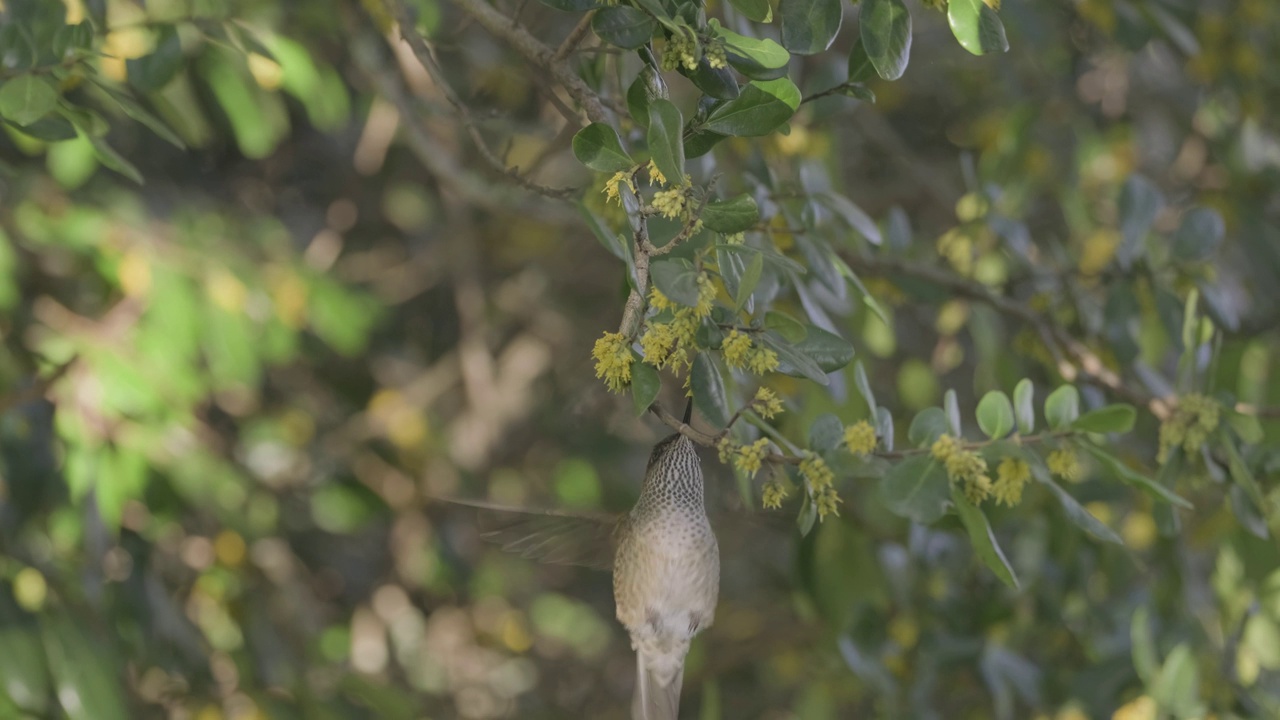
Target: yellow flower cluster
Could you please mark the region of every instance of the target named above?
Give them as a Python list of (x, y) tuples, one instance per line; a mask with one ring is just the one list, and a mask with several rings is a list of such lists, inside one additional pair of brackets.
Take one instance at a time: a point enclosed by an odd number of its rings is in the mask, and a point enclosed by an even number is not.
[(947, 259), (948, 263), (959, 273), (966, 276), (970, 275), (973, 263), (973, 243), (970, 237), (958, 228), (954, 228), (939, 237), (936, 245), (938, 253)]
[(670, 219), (678, 218), (684, 214), (688, 206), (687, 188), (681, 187), (677, 187), (666, 190), (659, 191), (654, 195), (652, 203), (654, 208), (663, 216)]
[(722, 353), (726, 363), (732, 368), (743, 368), (747, 362), (752, 346), (752, 342), (749, 335), (734, 328), (722, 342)]
[(1005, 457), (997, 468), (997, 478), (992, 487), (992, 494), (997, 503), (1012, 507), (1020, 502), (1023, 490), (1031, 475), (1030, 466), (1026, 461), (1017, 458)]
[(633, 358), (626, 339), (621, 333), (606, 333), (595, 342), (592, 354), (596, 362), (596, 376), (603, 379), (611, 391), (620, 392), (631, 383), (631, 366)]
[(951, 482), (959, 484), (967, 499), (974, 504), (979, 504), (987, 498), (992, 488), (992, 482), (987, 474), (988, 470), (986, 462), (977, 452), (966, 449), (950, 435), (944, 434), (931, 446), (931, 453), (934, 458), (944, 463)]
[(697, 68), (697, 59), (698, 45), (695, 38), (682, 35), (673, 35), (668, 41), (661, 60), (661, 70), (666, 71), (676, 70), (680, 65), (691, 71)]
[(709, 66), (714, 69), (724, 69), (727, 65), (727, 59), (723, 40), (717, 37), (713, 39), (705, 46), (704, 53)]
[(723, 235), (723, 239), (726, 244), (733, 245), (745, 245), (745, 232), (740, 232), (738, 233)]
[(736, 447), (736, 452), (732, 459), (735, 468), (749, 476), (754, 476), (758, 472), (767, 453), (769, 442), (767, 438), (762, 438), (753, 443)]
[(780, 509), (783, 501), (788, 496), (788, 492), (785, 486), (776, 481), (771, 481), (764, 484), (762, 491), (762, 503), (764, 508), (769, 509)]
[(766, 419), (771, 419), (775, 416), (783, 411), (783, 406), (781, 401), (771, 389), (764, 387), (759, 387), (751, 404), (755, 412), (762, 417)]
[(632, 170), (617, 172), (606, 181), (604, 187), (603, 191), (606, 196), (606, 204), (611, 201), (614, 201), (621, 205), (620, 191), (620, 186), (624, 184), (634, 193), (637, 191), (632, 180)]
[(1189, 457), (1199, 451), (1212, 432), (1217, 428), (1220, 421), (1221, 406), (1217, 401), (1202, 394), (1183, 395), (1171, 416), (1162, 423), (1159, 435), (1159, 449), (1157, 458), (1160, 463), (1166, 462), (1171, 451), (1179, 445)]
[(848, 451), (856, 456), (865, 456), (874, 451), (877, 443), (876, 429), (865, 420), (861, 420), (856, 423), (845, 428), (843, 438)]
[(779, 366), (779, 360), (777, 354), (773, 350), (759, 346), (754, 346), (747, 360), (747, 368), (754, 374), (761, 375), (776, 370)]
[(664, 186), (667, 184), (667, 180), (665, 176), (657, 166), (653, 160), (650, 160), (647, 167), (650, 183), (652, 185)]
[(1082, 467), (1075, 452), (1067, 448), (1053, 450), (1046, 458), (1047, 465), (1051, 473), (1070, 482), (1078, 482), (1082, 477)]
[(685, 307), (669, 299), (655, 287), (651, 288), (649, 302), (651, 306), (660, 311), (672, 310), (674, 315), (669, 322), (649, 321), (640, 341), (645, 361), (657, 368), (672, 367), (678, 371), (690, 365), (689, 350), (694, 347), (696, 333), (701, 319), (710, 315), (714, 305), (715, 287), (705, 273), (698, 276), (698, 301), (695, 307)]
[(737, 447), (727, 436), (720, 439), (716, 446), (717, 449), (719, 462), (723, 464), (729, 463), (737, 451)]
[(805, 455), (800, 464), (799, 469), (801, 474), (805, 479), (812, 493), (820, 521), (830, 514), (838, 515), (838, 503), (843, 502), (834, 488), (834, 474), (822, 458), (811, 452)]

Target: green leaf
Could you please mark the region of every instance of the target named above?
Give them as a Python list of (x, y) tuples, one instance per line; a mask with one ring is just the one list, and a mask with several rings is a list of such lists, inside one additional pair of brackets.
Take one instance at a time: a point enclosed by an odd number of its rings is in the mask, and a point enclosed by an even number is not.
[(15, 77), (4, 82), (0, 89), (0, 116), (20, 126), (24, 126), (34, 123), (55, 107), (58, 99), (58, 92), (45, 77), (27, 74)]
[(129, 83), (141, 91), (146, 92), (158, 91), (167, 85), (176, 75), (182, 66), (184, 58), (180, 39), (175, 26), (167, 24), (159, 26), (154, 50), (144, 57), (126, 60), (126, 64)]
[(694, 70), (690, 71), (682, 67), (679, 72), (689, 78), (698, 89), (702, 90), (706, 96), (720, 100), (731, 100), (739, 97), (740, 89), (735, 74), (729, 67), (712, 68), (708, 60), (704, 57), (697, 64)]
[(1197, 207), (1188, 211), (1183, 217), (1179, 227), (1172, 237), (1172, 252), (1174, 257), (1183, 261), (1200, 261), (1210, 258), (1221, 244), (1225, 234), (1225, 226), (1222, 216), (1214, 209), (1203, 207)]
[(886, 408), (882, 406), (876, 406), (875, 413), (877, 434), (885, 450), (889, 451), (893, 451), (894, 447), (894, 423), (892, 413)]
[(862, 362), (858, 361), (854, 367), (854, 376), (855, 386), (863, 398), (872, 414), (876, 412), (877, 405), (873, 390), (871, 387)]
[(602, 246), (611, 254), (619, 260), (625, 260), (627, 255), (625, 245), (619, 238), (618, 234), (613, 232), (604, 221), (592, 212), (583, 201), (579, 200), (576, 204), (579, 214), (586, 223)]
[(1150, 691), (1158, 706), (1181, 720), (1200, 716), (1202, 712), (1199, 697), (1199, 685), (1197, 661), (1187, 643), (1180, 643), (1168, 655)]
[(718, 428), (726, 427), (729, 417), (723, 381), (718, 368), (708, 353), (699, 353), (694, 360), (691, 375), (691, 384), (694, 405), (708, 422)]
[(886, 80), (895, 80), (901, 77), (907, 67), (912, 39), (912, 23), (910, 14), (902, 0), (862, 0), (860, 38), (870, 60), (879, 75)]
[(1099, 433), (1120, 432), (1128, 432), (1133, 428), (1136, 418), (1136, 411), (1133, 406), (1125, 404), (1113, 404), (1085, 413), (1071, 423), (1071, 429)]
[(949, 421), (942, 408), (930, 407), (921, 411), (913, 418), (908, 431), (908, 440), (914, 447), (924, 447), (932, 445), (938, 438), (949, 432)]
[(1023, 435), (1028, 435), (1034, 432), (1035, 426), (1034, 397), (1034, 386), (1030, 379), (1022, 378), (1015, 387), (1013, 398), (1014, 407), (1018, 432)]
[(988, 520), (981, 509), (973, 505), (965, 498), (962, 490), (954, 485), (951, 490), (952, 499), (958, 514), (967, 531), (974, 549), (983, 561), (1003, 583), (1016, 590), (1020, 589), (1018, 580), (1011, 565), (999, 545)]
[(708, 131), (725, 135), (740, 136), (760, 136), (769, 134), (789, 120), (799, 106), (801, 98), (800, 90), (786, 77), (767, 81), (754, 80), (745, 87), (738, 98), (727, 102), (712, 111), (703, 127)]
[(922, 524), (932, 524), (944, 515), (950, 502), (950, 485), (943, 465), (928, 455), (915, 455), (893, 466), (881, 481), (879, 487), (881, 498), (888, 509), (895, 514)]
[(835, 450), (843, 439), (844, 425), (836, 415), (829, 413), (825, 413), (816, 418), (810, 428), (808, 439), (809, 449), (819, 453), (825, 453)]
[(817, 519), (817, 509), (807, 493), (803, 493), (803, 499), (802, 506), (797, 516), (797, 525), (802, 538), (808, 536), (812, 529)]
[(759, 222), (759, 209), (754, 199), (746, 193), (728, 199), (709, 202), (703, 210), (700, 218), (708, 229), (725, 234), (731, 234), (743, 232), (756, 226)]
[(742, 308), (747, 305), (762, 275), (763, 267), (763, 255), (755, 254), (746, 267), (742, 275), (735, 294), (735, 303), (737, 308)]
[(1089, 512), (1064, 489), (1050, 478), (1047, 472), (1036, 472), (1036, 479), (1051, 490), (1058, 500), (1069, 520), (1086, 533), (1098, 540), (1119, 545), (1123, 545), (1121, 538), (1110, 528)]
[(622, 147), (621, 141), (615, 130), (605, 123), (593, 122), (574, 135), (572, 142), (572, 147), (575, 157), (584, 165), (594, 170), (607, 173), (626, 172), (637, 164)]
[(842, 21), (842, 0), (780, 0), (779, 9), (782, 43), (787, 50), (797, 54), (810, 55), (825, 51), (831, 44), (838, 32)]
[(145, 126), (162, 139), (181, 149), (185, 149), (186, 145), (180, 137), (160, 119), (148, 111), (126, 94), (118, 91), (104, 83), (94, 80), (94, 84), (98, 87), (129, 117)]
[(642, 361), (637, 355), (632, 365), (632, 378), (631, 387), (633, 403), (637, 416), (643, 416), (656, 399), (661, 388), (661, 379), (657, 370), (652, 366)]
[(683, 305), (690, 307), (696, 306), (698, 299), (698, 288), (697, 279), (699, 274), (690, 261), (682, 258), (656, 260), (650, 266), (650, 276), (655, 286), (668, 298)]
[(1159, 671), (1159, 663), (1156, 645), (1151, 632), (1148, 606), (1142, 605), (1135, 610), (1131, 619), (1131, 627), (1130, 634), (1134, 669), (1135, 669), (1143, 683), (1149, 686), (1154, 683)]
[(848, 226), (856, 231), (872, 244), (878, 246), (882, 244), (882, 235), (878, 226), (864, 210), (846, 196), (833, 192), (820, 193), (818, 199), (838, 215)]
[(974, 55), (981, 55), (993, 52), (1006, 52), (1009, 46), (1003, 25), (997, 13), (981, 0), (951, 0), (948, 4), (948, 20), (952, 31), (962, 47)]
[(596, 0), (540, 0), (546, 5), (550, 7), (561, 11), (577, 13), (585, 12), (597, 6)]
[(860, 83), (877, 77), (877, 72), (865, 48), (860, 36), (855, 38), (853, 46), (850, 52), (847, 65), (848, 71), (848, 83)]
[(41, 621), (45, 652), (55, 687), (55, 694), (61, 701), (63, 711), (69, 720), (125, 720), (129, 715), (120, 689), (124, 684), (116, 674), (120, 664), (106, 652), (98, 642), (88, 636), (81, 627), (68, 617), (50, 614), (42, 616)]
[(807, 325), (805, 338), (795, 344), (795, 349), (812, 360), (823, 371), (829, 373), (843, 368), (853, 359), (855, 352), (853, 346), (844, 338), (813, 325)]
[(696, 158), (704, 155), (729, 136), (723, 134), (709, 131), (704, 128), (699, 128), (689, 133), (685, 138), (685, 149), (687, 158)]
[(658, 26), (653, 17), (641, 10), (627, 5), (613, 5), (599, 8), (591, 18), (591, 26), (596, 35), (606, 42), (625, 49), (637, 49), (646, 44), (652, 37)]
[(778, 372), (796, 377), (804, 377), (825, 386), (829, 384), (829, 380), (820, 366), (807, 355), (798, 351), (795, 346), (787, 342), (780, 336), (773, 332), (765, 332), (760, 336), (764, 343), (778, 354), (780, 362)]
[(7, 597), (0, 600), (0, 651), (0, 697), (7, 697), (18, 707), (25, 711), (41, 716), (48, 716), (50, 682), (40, 638), (35, 625), (25, 619)]
[(653, 100), (668, 98), (668, 88), (660, 73), (653, 67), (646, 64), (642, 68), (628, 90), (626, 98), (629, 111), (633, 120), (641, 127), (647, 130), (649, 121), (649, 107)]
[(1056, 389), (1046, 398), (1044, 411), (1047, 422), (1052, 430), (1065, 430), (1079, 417), (1079, 393), (1073, 385), (1062, 385)]
[(730, 0), (730, 4), (749, 19), (756, 22), (767, 23), (772, 22), (772, 8), (768, 0)]
[(771, 310), (766, 313), (765, 320), (765, 327), (776, 332), (788, 342), (794, 343), (799, 342), (807, 335), (804, 323), (781, 311)]
[(652, 159), (669, 182), (677, 185), (683, 182), (685, 158), (682, 135), (683, 129), (683, 121), (680, 111), (670, 101), (663, 99), (656, 99), (651, 102), (649, 109), (649, 124), (647, 138)]
[(1141, 488), (1153, 496), (1184, 509), (1194, 509), (1193, 505), (1158, 482), (1135, 471), (1107, 452), (1091, 444), (1082, 444), (1086, 451), (1120, 480), (1129, 485)]
[(1119, 197), (1118, 208), (1123, 239), (1116, 255), (1123, 269), (1128, 269), (1143, 252), (1142, 242), (1164, 203), (1163, 196), (1153, 184), (1141, 175), (1133, 174), (1126, 180)]
[(1249, 467), (1240, 453), (1234, 441), (1227, 433), (1223, 432), (1221, 436), (1221, 444), (1227, 455), (1229, 472), (1233, 481), (1244, 491), (1255, 506), (1265, 517), (1268, 506), (1257, 481)]
[(723, 39), (727, 50), (738, 54), (749, 59), (761, 67), (767, 69), (778, 69), (785, 68), (790, 60), (790, 53), (781, 45), (771, 39), (760, 39), (744, 36), (722, 27), (717, 19), (713, 18), (707, 21), (714, 33)]
[(946, 413), (951, 436), (959, 438), (962, 433), (962, 426), (960, 413), (958, 403), (957, 395), (954, 389), (948, 389), (944, 394), (943, 410)]
[(1013, 409), (1009, 397), (1003, 391), (992, 391), (985, 394), (978, 405), (976, 415), (979, 426), (986, 435), (993, 439), (1002, 438), (1012, 430), (1014, 425)]
[(139, 185), (143, 185), (144, 181), (141, 174), (134, 165), (127, 160), (109, 145), (102, 138), (94, 136), (85, 136), (93, 146), (95, 156), (102, 165), (123, 175)]

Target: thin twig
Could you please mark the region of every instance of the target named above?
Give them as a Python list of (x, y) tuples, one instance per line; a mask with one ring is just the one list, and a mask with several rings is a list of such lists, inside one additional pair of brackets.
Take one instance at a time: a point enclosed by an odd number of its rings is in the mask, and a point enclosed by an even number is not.
[(561, 62), (569, 55), (586, 36), (591, 27), (591, 21), (596, 11), (592, 10), (585, 13), (576, 26), (571, 30), (569, 34), (553, 54), (551, 60), (555, 62)]

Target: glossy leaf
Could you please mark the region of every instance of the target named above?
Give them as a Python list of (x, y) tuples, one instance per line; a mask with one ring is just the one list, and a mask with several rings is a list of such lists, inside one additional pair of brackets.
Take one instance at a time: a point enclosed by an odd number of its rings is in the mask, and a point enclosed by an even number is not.
[(944, 393), (943, 408), (948, 420), (949, 432), (953, 437), (960, 437), (962, 434), (962, 426), (957, 394), (954, 389), (949, 389)]
[(139, 90), (145, 92), (157, 91), (165, 87), (177, 74), (182, 67), (184, 57), (180, 39), (175, 26), (167, 24), (159, 27), (154, 50), (146, 56), (127, 60), (126, 64), (129, 83)]
[(867, 53), (866, 48), (860, 36), (855, 38), (848, 58), (847, 67), (848, 74), (847, 81), (851, 83), (859, 83), (878, 77), (875, 67)]
[(1003, 391), (992, 391), (985, 394), (978, 404), (976, 415), (980, 429), (989, 437), (993, 439), (1001, 439), (1012, 430), (1014, 425), (1013, 409), (1009, 398)]
[(804, 323), (781, 311), (771, 310), (765, 316), (765, 327), (776, 332), (787, 341), (793, 343), (803, 340), (807, 332)]
[(6, 80), (0, 87), (0, 116), (20, 126), (25, 126), (33, 123), (55, 108), (58, 98), (58, 93), (45, 77), (29, 74), (25, 74)]
[(794, 345), (796, 350), (809, 358), (824, 372), (833, 372), (847, 366), (854, 356), (855, 352), (853, 347), (848, 341), (841, 337), (816, 326), (810, 325), (806, 327), (806, 336)]
[(876, 406), (876, 428), (878, 437), (885, 450), (892, 452), (894, 449), (894, 423), (892, 414), (889, 409), (882, 406)]
[(767, 23), (772, 21), (772, 8), (768, 0), (730, 0), (730, 4), (749, 19), (756, 22)]
[(1087, 452), (1119, 479), (1129, 485), (1140, 488), (1152, 495), (1169, 503), (1185, 509), (1193, 509), (1193, 505), (1158, 482), (1132, 469), (1106, 451), (1089, 444), (1084, 444)]
[(763, 270), (763, 256), (757, 253), (750, 260), (746, 266), (734, 295), (735, 304), (737, 308), (742, 308), (748, 305), (749, 301), (761, 278)]
[(981, 509), (973, 505), (965, 498), (962, 490), (953, 486), (951, 490), (952, 499), (961, 520), (965, 527), (975, 551), (979, 557), (1000, 580), (1015, 590), (1020, 589), (1019, 582), (1011, 565), (1000, 547), (986, 516)]
[(622, 147), (621, 141), (616, 132), (606, 124), (597, 122), (586, 126), (573, 136), (572, 146), (575, 157), (584, 165), (600, 172), (613, 173), (626, 171), (637, 165)]
[(725, 234), (732, 234), (745, 231), (758, 225), (760, 217), (759, 209), (754, 199), (747, 193), (724, 200), (716, 200), (708, 203), (700, 216), (706, 228)]
[(949, 0), (948, 5), (948, 21), (954, 36), (966, 50), (975, 55), (1006, 52), (1009, 46), (1003, 25), (996, 11), (980, 0)]
[(708, 422), (718, 428), (727, 426), (729, 415), (724, 385), (719, 369), (708, 353), (700, 353), (695, 357), (691, 373), (691, 384), (694, 405)]
[(653, 100), (668, 98), (668, 88), (661, 74), (653, 67), (646, 64), (641, 69), (636, 78), (629, 87), (626, 96), (627, 106), (633, 120), (641, 127), (647, 129), (649, 121), (649, 107)]
[(825, 453), (835, 450), (839, 445), (843, 437), (844, 425), (836, 415), (830, 413), (826, 413), (816, 418), (810, 428), (808, 439), (808, 444), (810, 449), (820, 453)]
[(740, 88), (733, 70), (728, 67), (712, 68), (708, 60), (704, 57), (698, 63), (692, 72), (681, 67), (680, 72), (690, 79), (697, 88), (703, 91), (706, 97), (722, 100), (731, 100), (737, 98), (740, 94)]
[(647, 138), (652, 159), (669, 183), (679, 183), (683, 181), (685, 158), (682, 135), (683, 131), (683, 119), (679, 110), (669, 100), (657, 99), (650, 102)]
[(830, 382), (822, 368), (811, 358), (806, 354), (799, 352), (793, 344), (788, 342), (774, 332), (765, 332), (761, 337), (766, 345), (772, 349), (778, 354), (780, 363), (778, 372), (796, 377), (804, 377), (825, 386)]
[(1125, 404), (1113, 404), (1085, 413), (1071, 423), (1072, 429), (1098, 433), (1121, 432), (1127, 432), (1132, 429), (1136, 419), (1136, 411), (1133, 406)]
[(782, 44), (788, 50), (799, 55), (809, 55), (825, 51), (831, 44), (839, 30), (842, 18), (842, 0), (779, 0), (779, 13), (781, 26)]
[(763, 68), (770, 69), (786, 68), (790, 60), (790, 53), (781, 45), (771, 39), (759, 39), (741, 35), (721, 26), (717, 20), (713, 18), (709, 21), (709, 25), (715, 34), (724, 39), (726, 50), (739, 54)]
[(655, 260), (650, 266), (650, 276), (655, 286), (668, 298), (683, 305), (691, 307), (696, 305), (698, 301), (697, 271), (689, 261), (682, 258)]
[(598, 8), (591, 19), (591, 27), (595, 34), (607, 43), (626, 49), (635, 49), (647, 44), (659, 25), (650, 14), (638, 9), (627, 5), (612, 5)]
[(950, 430), (947, 416), (941, 408), (931, 407), (920, 412), (913, 418), (908, 431), (908, 440), (914, 447), (925, 447), (931, 445), (943, 434), (948, 434)]
[(632, 365), (632, 375), (631, 390), (634, 408), (638, 416), (643, 416), (656, 399), (661, 388), (661, 379), (657, 370), (637, 356)]
[(855, 386), (863, 398), (871, 412), (875, 413), (877, 406), (876, 399), (865, 370), (863, 363), (860, 361), (854, 365), (854, 376)]
[(704, 127), (709, 131), (725, 135), (740, 136), (758, 136), (770, 134), (788, 120), (799, 106), (801, 98), (798, 88), (787, 77), (765, 81), (754, 80), (743, 88), (739, 97), (718, 107), (710, 114)]
[(1024, 378), (1016, 384), (1013, 396), (1014, 411), (1018, 432), (1023, 435), (1033, 434), (1035, 427), (1034, 386), (1030, 379)]
[(870, 60), (879, 75), (886, 80), (897, 80), (904, 73), (908, 63), (912, 39), (912, 23), (910, 14), (902, 0), (862, 0), (860, 38)]
[(946, 512), (951, 501), (950, 484), (943, 465), (928, 455), (915, 455), (894, 465), (881, 481), (879, 488), (881, 498), (890, 512), (922, 524), (931, 524), (939, 520)]
[(1062, 385), (1056, 389), (1046, 398), (1044, 411), (1049, 427), (1054, 430), (1065, 430), (1079, 417), (1079, 394), (1075, 387), (1070, 385)]
[(1036, 478), (1052, 492), (1062, 507), (1068, 519), (1074, 524), (1089, 535), (1100, 541), (1119, 545), (1123, 545), (1121, 538), (1109, 527), (1088, 511), (1072, 496), (1063, 488), (1051, 479), (1047, 472), (1042, 473), (1036, 472)]

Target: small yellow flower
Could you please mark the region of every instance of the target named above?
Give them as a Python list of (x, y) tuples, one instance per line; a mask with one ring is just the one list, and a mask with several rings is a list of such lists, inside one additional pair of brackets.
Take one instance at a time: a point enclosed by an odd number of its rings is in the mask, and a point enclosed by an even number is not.
[(760, 375), (776, 370), (780, 364), (777, 354), (773, 350), (761, 347), (755, 346), (748, 357), (747, 362), (747, 366), (750, 371), (755, 374)]
[(726, 465), (737, 452), (737, 446), (727, 436), (722, 438), (717, 444), (718, 460)]
[(620, 392), (631, 383), (631, 366), (633, 359), (626, 338), (620, 333), (606, 333), (595, 342), (592, 354), (596, 361), (596, 376), (605, 380), (606, 384), (612, 392)]
[(762, 491), (762, 503), (764, 508), (769, 509), (780, 509), (783, 501), (788, 495), (788, 490), (780, 483), (775, 481), (771, 481), (764, 484)]
[(676, 331), (670, 323), (659, 323), (650, 321), (647, 325), (647, 329), (639, 340), (645, 361), (660, 370), (672, 361), (672, 353), (677, 343)]
[(930, 451), (932, 456), (936, 459), (945, 462), (958, 449), (958, 445), (953, 437), (943, 433), (931, 446)]
[(750, 476), (754, 476), (759, 470), (766, 454), (769, 441), (764, 437), (751, 444), (745, 445), (738, 448), (738, 453), (734, 459), (734, 465), (740, 471)]
[(814, 453), (808, 452), (802, 460), (799, 467), (800, 472), (812, 489), (817, 490), (831, 486), (834, 481), (834, 474), (822, 458)]
[(749, 335), (734, 329), (727, 335), (722, 344), (722, 353), (726, 363), (732, 368), (741, 368), (748, 362), (748, 355), (752, 347), (752, 342)]
[(965, 481), (963, 487), (963, 491), (969, 502), (975, 505), (981, 504), (990, 494), (992, 490), (992, 481), (987, 475), (977, 475)]
[(620, 191), (620, 185), (625, 184), (634, 194), (635, 188), (631, 178), (631, 173), (628, 171), (618, 171), (606, 181), (603, 191), (606, 196), (606, 203), (610, 201), (616, 201), (619, 205), (621, 204)]
[(815, 502), (817, 509), (819, 520), (824, 520), (827, 515), (834, 515), (839, 516), (838, 505), (842, 500), (834, 487), (827, 486), (815, 495)]
[(706, 273), (700, 273), (697, 278), (698, 292), (698, 302), (694, 309), (696, 317), (700, 318), (704, 318), (710, 315), (714, 307), (714, 301), (716, 294), (715, 286)]
[(667, 180), (665, 176), (657, 166), (653, 160), (650, 160), (647, 167), (650, 183), (653, 185), (664, 186), (667, 184)]
[(844, 441), (849, 452), (856, 456), (865, 456), (874, 451), (877, 443), (876, 430), (866, 420), (862, 420), (844, 429)]
[(684, 188), (673, 188), (655, 193), (652, 205), (657, 211), (666, 218), (673, 219), (680, 217), (684, 212), (687, 205), (687, 197)]
[(1221, 406), (1217, 401), (1202, 394), (1187, 394), (1180, 399), (1172, 415), (1162, 423), (1159, 436), (1159, 449), (1157, 458), (1160, 463), (1167, 462), (1170, 452), (1179, 445), (1189, 457), (1199, 451), (1220, 422)]
[(659, 311), (670, 310), (678, 309), (679, 305), (665, 296), (657, 287), (650, 287), (649, 305)]
[(764, 387), (759, 387), (751, 404), (756, 413), (766, 419), (771, 419), (776, 415), (783, 411), (783, 406), (781, 401), (771, 389)]
[(726, 244), (733, 245), (743, 245), (745, 242), (745, 233), (741, 232), (733, 234), (723, 235), (723, 239)]
[(931, 447), (931, 453), (934, 458), (944, 463), (951, 482), (960, 486), (969, 500), (976, 505), (985, 499), (992, 489), (992, 482), (987, 475), (988, 468), (986, 462), (977, 452), (963, 448), (958, 441), (944, 433)]
[(1047, 466), (1052, 474), (1070, 482), (1077, 482), (1081, 479), (1082, 469), (1078, 457), (1074, 451), (1065, 448), (1052, 451), (1046, 458)]
[(997, 478), (992, 488), (992, 493), (997, 503), (1012, 507), (1020, 502), (1023, 490), (1030, 477), (1030, 467), (1026, 461), (1017, 458), (1007, 457), (1001, 461), (997, 469)]

